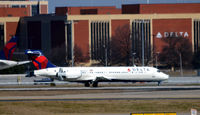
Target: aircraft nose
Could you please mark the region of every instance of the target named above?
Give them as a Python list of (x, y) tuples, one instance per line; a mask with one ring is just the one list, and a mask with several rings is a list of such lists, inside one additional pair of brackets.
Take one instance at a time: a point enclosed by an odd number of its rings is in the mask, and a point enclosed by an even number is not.
[(163, 78), (167, 80), (169, 77), (170, 76), (164, 73), (163, 74)]

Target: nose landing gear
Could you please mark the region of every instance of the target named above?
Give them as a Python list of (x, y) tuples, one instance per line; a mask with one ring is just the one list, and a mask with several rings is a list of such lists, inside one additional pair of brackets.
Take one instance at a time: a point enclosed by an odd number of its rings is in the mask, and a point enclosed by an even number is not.
[(158, 86), (162, 85), (161, 84), (161, 81), (158, 81)]

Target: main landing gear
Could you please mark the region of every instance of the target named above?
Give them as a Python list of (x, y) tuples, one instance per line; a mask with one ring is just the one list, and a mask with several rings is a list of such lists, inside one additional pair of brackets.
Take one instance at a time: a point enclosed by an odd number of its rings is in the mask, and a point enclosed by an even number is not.
[(161, 81), (159, 81), (158, 84), (159, 87), (161, 85)]
[(92, 86), (94, 87), (98, 87), (98, 82), (93, 82)]
[(88, 82), (87, 81), (84, 85), (86, 86), (84, 87), (90, 87), (90, 83)]
[(98, 87), (98, 82), (91, 82), (93, 83), (89, 82), (85, 82), (84, 86), (86, 87), (90, 87), (90, 84), (92, 84), (92, 87)]

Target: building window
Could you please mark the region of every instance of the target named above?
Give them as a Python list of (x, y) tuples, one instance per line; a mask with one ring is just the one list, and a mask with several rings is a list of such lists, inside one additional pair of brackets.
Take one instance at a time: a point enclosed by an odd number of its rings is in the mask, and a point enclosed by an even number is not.
[(13, 5), (10, 7), (15, 8), (19, 8), (19, 5)]
[(194, 50), (196, 53), (199, 49), (200, 51), (200, 18), (199, 20), (195, 19), (197, 20), (194, 20), (193, 24), (194, 22)]
[(28, 49), (36, 49), (40, 50), (42, 49), (42, 45), (41, 32), (41, 21), (28, 21), (27, 24), (27, 31), (28, 35), (27, 33), (28, 37), (27, 35), (28, 39)]
[(11, 17), (12, 17), (12, 14), (9, 14), (6, 16)]
[(26, 8), (26, 5), (21, 5), (21, 8)]
[(39, 15), (39, 5), (32, 5), (32, 16)]
[(84, 15), (93, 14), (97, 14), (97, 9), (81, 9), (80, 12), (80, 14)]
[(72, 51), (72, 23), (69, 22), (69, 24), (67, 21), (65, 26), (67, 26), (67, 59), (71, 60), (72, 58), (72, 54), (71, 49)]
[(2, 24), (0, 24), (0, 51), (4, 46), (4, 25)]
[(151, 60), (151, 52), (152, 54), (151, 47), (151, 35), (150, 20), (134, 20), (132, 23), (132, 53), (135, 53), (134, 57), (137, 61), (141, 61), (142, 57), (142, 39), (144, 39), (144, 58), (146, 62)]
[(109, 22), (102, 22), (94, 21), (96, 22), (91, 22), (90, 27), (91, 25), (91, 56), (92, 60), (95, 60), (104, 61), (106, 57), (106, 54), (108, 58), (110, 53), (109, 51), (110, 47), (110, 45), (109, 26)]

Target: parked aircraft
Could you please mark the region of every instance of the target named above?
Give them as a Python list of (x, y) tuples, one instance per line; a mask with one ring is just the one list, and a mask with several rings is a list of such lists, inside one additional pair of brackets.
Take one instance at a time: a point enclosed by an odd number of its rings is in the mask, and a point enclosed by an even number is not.
[(32, 61), (35, 66), (38, 69), (33, 71), (32, 75), (39, 76), (44, 76), (64, 81), (77, 82), (84, 83), (86, 87), (89, 87), (91, 83), (93, 87), (97, 87), (98, 86), (98, 82), (158, 82), (158, 85), (160, 85), (161, 81), (166, 80), (170, 77), (169, 76), (155, 68), (151, 67), (58, 67), (54, 65), (43, 55), (41, 51), (37, 50), (26, 50), (25, 53)]
[(11, 60), (13, 55), (14, 50), (15, 51), (17, 43), (17, 37), (13, 36), (11, 39), (0, 52), (0, 70), (8, 68), (19, 65), (25, 64), (31, 62), (29, 61), (19, 61), (21, 62), (13, 61)]

